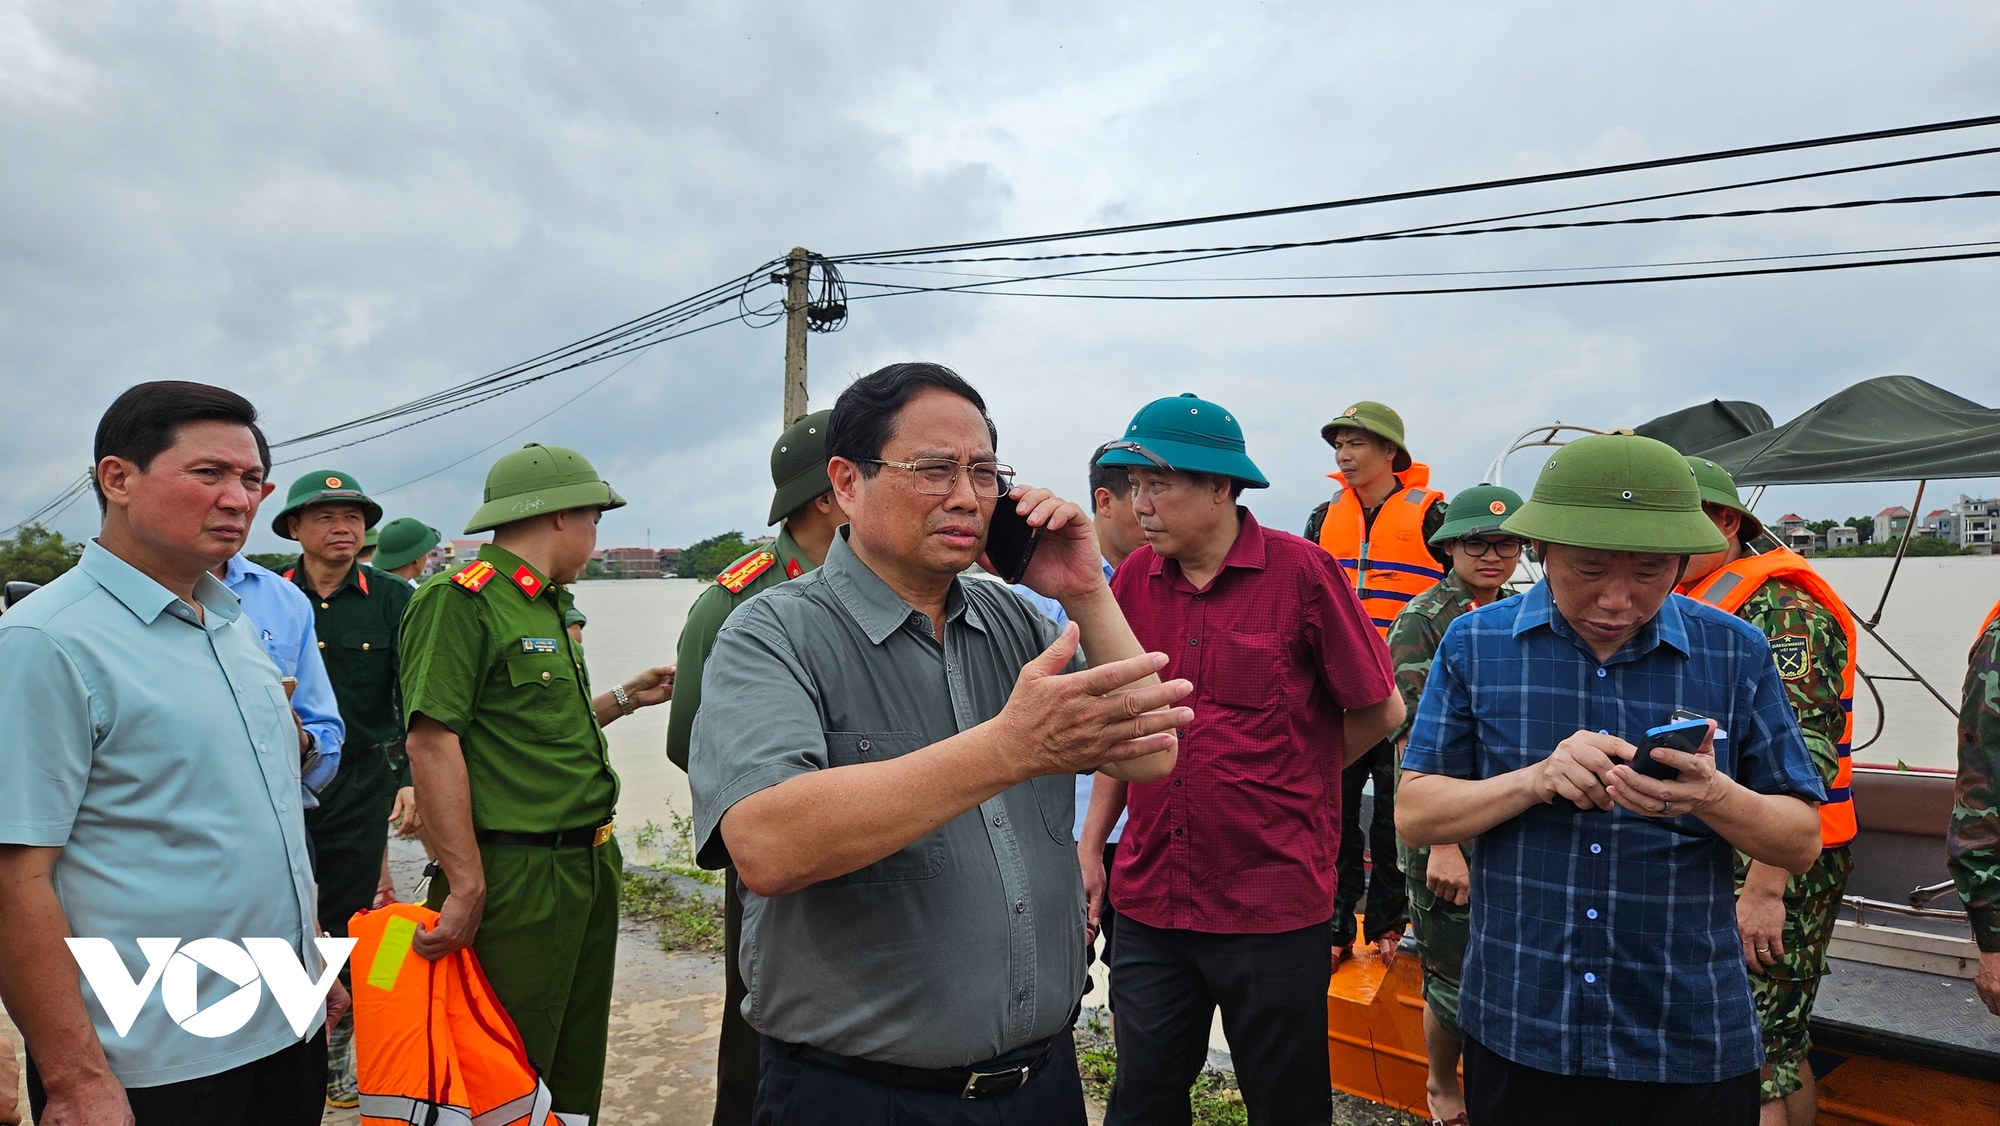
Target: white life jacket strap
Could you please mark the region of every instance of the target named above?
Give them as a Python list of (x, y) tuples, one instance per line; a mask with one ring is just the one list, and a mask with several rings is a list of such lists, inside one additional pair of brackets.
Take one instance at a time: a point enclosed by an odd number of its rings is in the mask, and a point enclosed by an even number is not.
[(361, 1094), (359, 1109), (362, 1118), (379, 1119), (416, 1126), (473, 1126), (473, 1121), (468, 1108), (445, 1105), (409, 1097), (373, 1094)]

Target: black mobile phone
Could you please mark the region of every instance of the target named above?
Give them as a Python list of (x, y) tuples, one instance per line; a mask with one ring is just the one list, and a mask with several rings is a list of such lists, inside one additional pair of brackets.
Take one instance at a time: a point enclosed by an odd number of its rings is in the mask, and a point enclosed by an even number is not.
[(1009, 584), (1019, 583), (1033, 556), (1042, 529), (1029, 524), (1026, 517), (1016, 512), (1016, 499), (1003, 496), (996, 505), (989, 521), (986, 552), (991, 572)]
[(1656, 759), (1650, 753), (1652, 749), (1662, 747), (1691, 754), (1697, 753), (1708, 731), (1709, 721), (1704, 718), (1684, 718), (1650, 729), (1631, 764), (1642, 775), (1659, 780), (1671, 781), (1680, 779), (1680, 770)]

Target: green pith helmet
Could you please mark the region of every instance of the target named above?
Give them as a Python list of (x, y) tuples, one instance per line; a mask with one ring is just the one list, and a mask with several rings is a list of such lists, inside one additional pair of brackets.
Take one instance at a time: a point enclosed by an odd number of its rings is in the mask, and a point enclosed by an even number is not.
[(463, 530), (468, 535), (541, 514), (587, 507), (609, 510), (624, 506), (627, 502), (599, 476), (588, 460), (572, 449), (531, 443), (500, 458), (490, 469), (486, 480), (483, 503)]
[(1702, 554), (1724, 550), (1728, 544), (1701, 507), (1701, 495), (1692, 469), (1680, 453), (1656, 440), (1628, 433), (1587, 436), (1566, 445), (1548, 457), (1529, 500), (1502, 524), (1501, 530), (1530, 540), (1605, 551), (1676, 555)]
[(273, 517), (271, 528), (279, 537), (290, 540), (296, 539), (289, 530), (289, 517), (314, 504), (327, 503), (344, 503), (357, 505), (363, 509), (366, 528), (373, 528), (383, 515), (381, 506), (367, 497), (360, 484), (350, 475), (337, 470), (316, 470), (305, 474), (294, 481), (288, 491), (286, 503)]
[(363, 541), (363, 551), (379, 547), (380, 526), (367, 529)]
[(442, 538), (439, 531), (414, 518), (404, 517), (392, 521), (380, 527), (380, 540), (376, 556), (371, 564), (379, 569), (391, 571), (422, 558), (440, 543)]
[(1741, 502), (1732, 476), (1721, 465), (1706, 459), (1691, 457), (1686, 459), (1694, 472), (1702, 501), (1739, 513), (1742, 520), (1739, 539), (1745, 543), (1764, 533), (1764, 528), (1760, 520)]
[(1502, 523), (1523, 505), (1522, 498), (1514, 491), (1501, 486), (1482, 484), (1465, 490), (1450, 500), (1446, 521), (1428, 541), (1432, 544), (1443, 544), (1468, 536), (1500, 533)]
[(1242, 482), (1246, 487), (1263, 488), (1270, 484), (1247, 454), (1241, 427), (1223, 407), (1187, 393), (1177, 397), (1158, 399), (1146, 405), (1134, 416), (1121, 440), (1113, 443), (1098, 458), (1096, 464), (1132, 468), (1163, 468), (1175, 471), (1223, 475)]
[(1392, 471), (1398, 473), (1408, 470), (1413, 462), (1407, 449), (1404, 424), (1398, 412), (1379, 402), (1363, 401), (1349, 406), (1343, 413), (1322, 427), (1322, 438), (1331, 446), (1336, 439), (1336, 432), (1343, 428), (1358, 428), (1389, 441), (1396, 446), (1397, 452), (1392, 462)]
[(809, 414), (796, 421), (781, 434), (771, 453), (771, 474), (776, 490), (766, 525), (777, 524), (803, 505), (829, 491), (831, 487), (827, 472), (826, 431), (832, 411), (828, 409)]

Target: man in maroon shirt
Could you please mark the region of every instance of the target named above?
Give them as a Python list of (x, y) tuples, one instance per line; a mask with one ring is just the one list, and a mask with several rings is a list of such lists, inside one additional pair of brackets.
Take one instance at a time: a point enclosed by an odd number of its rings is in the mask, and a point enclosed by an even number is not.
[(1131, 786), (1099, 777), (1078, 854), (1086, 865), (1122, 808), (1130, 808), (1111, 883), (1121, 930), (1110, 961), (1119, 1068), (1105, 1119), (1107, 1126), (1188, 1122), (1188, 1091), (1205, 1061), (1210, 1026), (1218, 1004), (1251, 1125), (1329, 1123), (1330, 1085), (1325, 1036), (1342, 769), (1350, 747), (1357, 756), (1397, 729), (1404, 715), (1385, 647), (1335, 560), (1306, 539), (1262, 527), (1236, 500), (1244, 488), (1269, 484), (1247, 456), (1239, 424), (1218, 405), (1186, 395), (1149, 403), (1099, 461), (1130, 468), (1134, 510), (1147, 541), (1121, 565), (1111, 589), (1144, 647), (1171, 655), (1163, 675), (1192, 681), (1194, 719), (1182, 733), (1178, 764), (1168, 779)]

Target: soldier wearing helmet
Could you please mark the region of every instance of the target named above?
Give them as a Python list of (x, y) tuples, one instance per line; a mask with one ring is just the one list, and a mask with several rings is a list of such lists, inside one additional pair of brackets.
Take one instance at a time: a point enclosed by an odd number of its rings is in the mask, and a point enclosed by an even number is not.
[(612, 829), (618, 785), (601, 727), (672, 696), (673, 666), (656, 667), (593, 696), (580, 648), (563, 624), (573, 598), (563, 586), (578, 577), (594, 550), (599, 515), (626, 503), (578, 452), (535, 443), (503, 456), (488, 473), (484, 502), (464, 531), (494, 533), (475, 561), (434, 577), (417, 591), (403, 620), (403, 701), (421, 820), (443, 876), (431, 885), (428, 905), (442, 913), (434, 929), (417, 933), (412, 948), (430, 959), (471, 945), (553, 1097), (554, 1111), (596, 1119), (601, 1099), (616, 940), (622, 859)]
[[(1740, 618), (1672, 592), (1692, 556), (1725, 549), (1688, 462), (1664, 443), (1627, 433), (1584, 437), (1550, 455), (1528, 500), (1500, 528), (1537, 544), (1547, 575), (1526, 593), (1466, 612), (1442, 638), (1405, 750), (1396, 827), (1412, 847), (1479, 840), (1470, 862), (1472, 920), (1459, 997), (1467, 1112), (1473, 1122), (1541, 1120), (1551, 1107), (1591, 1107), (1591, 1120), (1755, 1123), (1763, 1052), (1735, 919), (1735, 853), (1795, 874), (1810, 870), (1821, 850), (1817, 805), (1827, 797), (1762, 634)], [(1691, 714), (1700, 718), (1695, 752), (1651, 746), (1647, 732)]]

